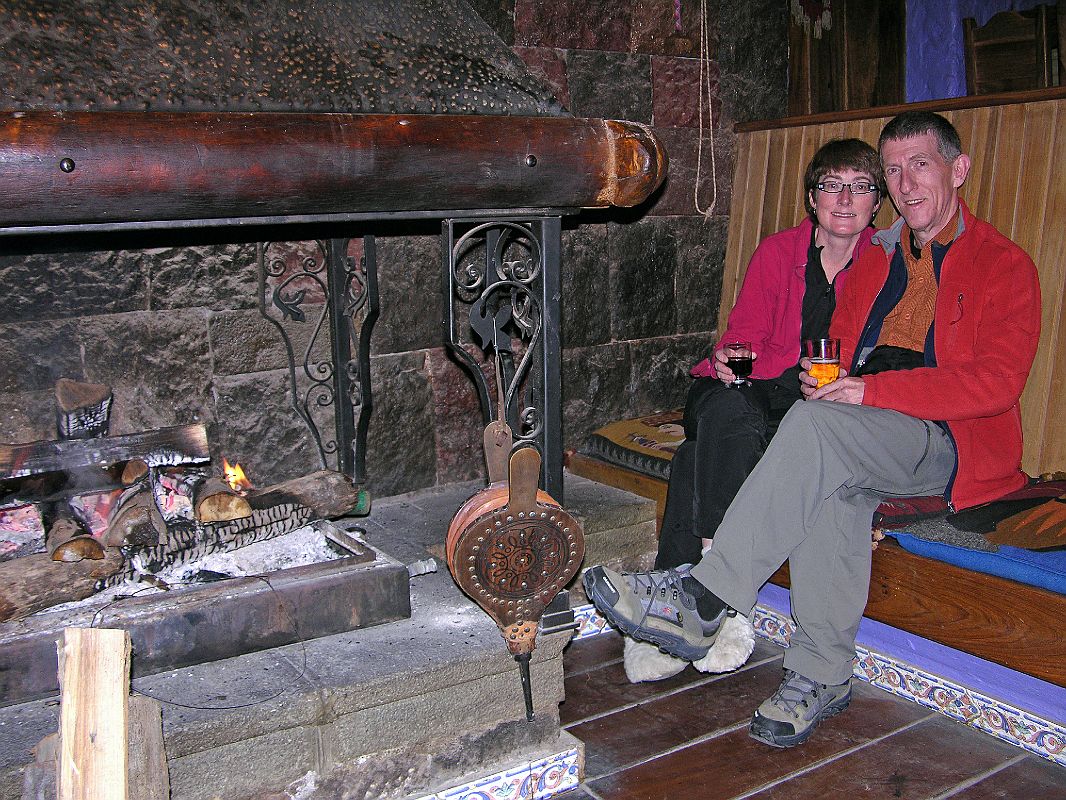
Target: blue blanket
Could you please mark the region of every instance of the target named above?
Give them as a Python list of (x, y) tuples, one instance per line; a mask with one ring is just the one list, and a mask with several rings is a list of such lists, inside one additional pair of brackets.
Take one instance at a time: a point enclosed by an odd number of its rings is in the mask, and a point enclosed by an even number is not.
[(910, 552), (949, 563), (972, 570), (1002, 577), (1046, 589), (1061, 594), (1066, 594), (1066, 550), (1034, 551), (1003, 545), (995, 552), (985, 552), (924, 539), (905, 533), (888, 531), (890, 535), (894, 536), (902, 547)]

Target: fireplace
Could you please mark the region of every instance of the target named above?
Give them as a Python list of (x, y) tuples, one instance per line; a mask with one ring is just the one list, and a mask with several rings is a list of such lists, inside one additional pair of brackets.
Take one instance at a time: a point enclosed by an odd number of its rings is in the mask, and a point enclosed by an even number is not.
[[(432, 17), (455, 19), (453, 6), (428, 0), (401, 6), (372, 1), (353, 30), (340, 29), (315, 10), (298, 12), (337, 49), (297, 50), (288, 63), (326, 71), (349, 58), (350, 35), (363, 35), (377, 55), (363, 55), (374, 92), (340, 98), (329, 80), (297, 86), (264, 82), (249, 91), (244, 66), (199, 76), (178, 95), (167, 66), (182, 53), (225, 43), (238, 65), (251, 41), (259, 43), (250, 57), (262, 77), (275, 69), (269, 6), (241, 29), (239, 6), (199, 4), (218, 13), (192, 32), (130, 16), (118, 27), (96, 15), (107, 4), (70, 3), (65, 20), (28, 12), (34, 4), (15, 2), (3, 11), (36, 56), (33, 71), (13, 67), (3, 75), (11, 107), (0, 115), (0, 184), (0, 267), (19, 284), (3, 349), (0, 401), (9, 442), (56, 441), (50, 391), (60, 379), (111, 388), (111, 432), (118, 436), (202, 426), (208, 446), (187, 454), (218, 469), (223, 457), (239, 458), (263, 484), (280, 484), (329, 469), (358, 489), (389, 491), (376, 466), (418, 470), (418, 418), (411, 424), (407, 364), (373, 367), (373, 334), (378, 315), (394, 315), (389, 336), (403, 336), (403, 319), (418, 325), (432, 307), (443, 324), (441, 359), (432, 369), (454, 374), (462, 427), (475, 433), (493, 420), (543, 453), (542, 485), (563, 502), (560, 394), (560, 232), (563, 215), (582, 207), (634, 206), (660, 185), (666, 167), (664, 148), (644, 125), (568, 117), (471, 18), (425, 28)], [(93, 54), (78, 66), (44, 45), (69, 44), (90, 30), (119, 47), (146, 43), (162, 66), (128, 74), (138, 102), (115, 93), (114, 72)], [(416, 50), (432, 42), (438, 65), (398, 85), (378, 78), (399, 29)], [(437, 266), (431, 287), (413, 284), (402, 268), (410, 241), (437, 242)], [(115, 575), (150, 561), (139, 526), (129, 525), (114, 546), (126, 550)], [(68, 564), (85, 586), (107, 581), (112, 555)], [(488, 348), (477, 322), (488, 315), (508, 347)], [(336, 109), (395, 111), (384, 91), (404, 99), (404, 111), (468, 113), (338, 113)], [(320, 628), (328, 634), (363, 613), (351, 608)], [(274, 646), (278, 626), (266, 624), (257, 646)], [(218, 644), (209, 642), (199, 656), (180, 655), (171, 665), (213, 655)], [(469, 69), (461, 91), (451, 82), (457, 62)], [(133, 670), (164, 669), (166, 660), (137, 662)], [(181, 605), (163, 598), (124, 606)], [(382, 620), (405, 610), (400, 600), (382, 613)], [(27, 678), (30, 695), (50, 690)], [(335, 577), (310, 577), (316, 591)], [(162, 480), (161, 464), (153, 463), (149, 480)], [(372, 414), (377, 438), (368, 448)], [(266, 591), (259, 604), (277, 601)]]

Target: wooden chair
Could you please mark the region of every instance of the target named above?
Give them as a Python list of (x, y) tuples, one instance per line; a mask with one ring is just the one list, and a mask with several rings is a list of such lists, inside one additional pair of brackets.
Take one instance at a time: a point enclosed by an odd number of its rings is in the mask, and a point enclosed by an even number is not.
[(1002, 12), (992, 17), (986, 25), (978, 27), (974, 18), (964, 18), (963, 23), (967, 94), (973, 95), (1043, 88), (1055, 85), (1053, 62), (1059, 46), (1056, 6), (1040, 5), (1029, 11), (1021, 12)]

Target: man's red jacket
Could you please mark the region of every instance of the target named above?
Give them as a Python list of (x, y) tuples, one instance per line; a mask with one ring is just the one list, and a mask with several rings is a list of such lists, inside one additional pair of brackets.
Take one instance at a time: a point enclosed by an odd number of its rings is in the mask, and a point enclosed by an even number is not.
[[(956, 472), (945, 495), (953, 508), (959, 509), (991, 501), (1023, 486), (1028, 479), (1020, 467), (1022, 448), (1020, 398), (1035, 355), (1041, 328), (1040, 292), (1036, 267), (1024, 251), (989, 224), (976, 218), (962, 203), (960, 232), (940, 265), (933, 329), (924, 367), (864, 376), (864, 405), (892, 409), (918, 418), (946, 422), (958, 456)], [(891, 228), (878, 234), (854, 266), (840, 296), (829, 333), (841, 339), (841, 362), (854, 374), (883, 321), (883, 315), (872, 314), (879, 293), (906, 276), (902, 256), (897, 250), (903, 219)]]

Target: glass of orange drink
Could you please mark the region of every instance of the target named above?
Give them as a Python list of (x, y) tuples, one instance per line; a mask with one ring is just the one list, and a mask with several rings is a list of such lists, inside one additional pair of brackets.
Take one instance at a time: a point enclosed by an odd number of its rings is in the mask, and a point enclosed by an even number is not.
[(812, 362), (808, 373), (817, 380), (817, 389), (836, 380), (839, 375), (839, 355), (840, 341), (836, 338), (821, 338), (819, 339), (808, 339), (803, 341), (804, 355)]

